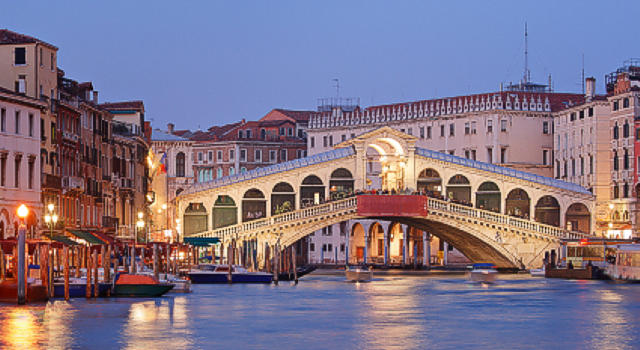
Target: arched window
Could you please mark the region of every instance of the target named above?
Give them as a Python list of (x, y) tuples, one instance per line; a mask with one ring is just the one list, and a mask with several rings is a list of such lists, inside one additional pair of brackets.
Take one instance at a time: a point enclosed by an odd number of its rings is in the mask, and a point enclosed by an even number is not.
[(623, 166), (623, 167), (625, 170), (629, 169), (629, 156), (628, 151), (626, 148), (624, 151)]
[(618, 156), (617, 151), (614, 150), (613, 153), (613, 166), (614, 170), (618, 170), (619, 168), (618, 160)]
[(264, 140), (265, 138), (266, 140), (266, 131), (265, 129), (261, 129), (260, 132), (260, 138)]
[(176, 176), (179, 177), (184, 177), (185, 175), (185, 155), (183, 152), (179, 152), (176, 156)]
[(618, 123), (616, 122), (613, 129), (613, 137), (614, 139), (618, 139), (619, 137)]
[(613, 195), (614, 199), (620, 198), (619, 197), (619, 188), (617, 184), (617, 183), (614, 182), (613, 185)]
[(623, 137), (625, 138), (629, 137), (629, 133), (630, 129), (628, 121), (625, 121), (624, 125), (623, 126)]
[(626, 181), (623, 186), (623, 198), (628, 198), (629, 196), (629, 185)]

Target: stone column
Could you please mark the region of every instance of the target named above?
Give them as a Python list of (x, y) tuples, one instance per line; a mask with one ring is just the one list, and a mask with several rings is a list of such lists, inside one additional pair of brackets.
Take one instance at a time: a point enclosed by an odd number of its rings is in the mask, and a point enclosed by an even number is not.
[(424, 231), (422, 232), (423, 252), (423, 266), (425, 267), (429, 267), (430, 265), (430, 246), (428, 238), (428, 234)]
[(369, 234), (369, 230), (366, 230), (364, 233), (364, 241), (363, 258), (365, 266), (367, 264), (368, 250), (368, 244)]
[(445, 267), (448, 263), (448, 244), (445, 240), (444, 244), (443, 259), (443, 264)]
[(401, 225), (401, 227), (403, 231), (403, 237), (402, 258), (402, 264), (405, 265), (407, 264), (407, 260), (409, 244), (408, 239), (409, 236), (408, 231), (409, 227), (406, 225)]
[(384, 265), (387, 266), (389, 261), (389, 228), (388, 226), (386, 230), (384, 230)]

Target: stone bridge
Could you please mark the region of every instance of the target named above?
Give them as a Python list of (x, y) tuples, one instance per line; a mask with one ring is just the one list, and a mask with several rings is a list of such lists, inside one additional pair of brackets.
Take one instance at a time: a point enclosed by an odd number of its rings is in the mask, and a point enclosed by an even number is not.
[[(178, 216), (183, 217), (184, 236), (219, 237), (227, 244), (233, 240), (251, 243), (260, 258), (266, 246), (286, 247), (309, 234), (328, 225), (356, 218), (377, 218), (393, 220), (437, 236), (452, 244), (473, 261), (491, 261), (501, 267), (528, 268), (547, 251), (558, 248), (560, 239), (590, 236), (594, 229), (593, 219), (594, 199), (591, 193), (577, 185), (508, 168), (414, 147), (416, 138), (384, 126), (340, 144), (331, 151), (194, 185), (177, 197)], [(418, 193), (425, 199), (427, 212), (416, 215), (398, 212), (391, 216), (382, 212), (364, 212), (358, 208), (368, 196), (353, 193), (374, 192), (388, 193), (393, 207), (400, 204), (401, 196), (391, 194)]]

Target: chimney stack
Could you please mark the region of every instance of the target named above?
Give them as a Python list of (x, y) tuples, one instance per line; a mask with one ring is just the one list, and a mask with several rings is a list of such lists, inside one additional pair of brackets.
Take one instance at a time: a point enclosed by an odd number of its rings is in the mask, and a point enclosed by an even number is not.
[(93, 103), (97, 105), (98, 103), (98, 91), (93, 90)]
[(169, 134), (173, 134), (174, 133), (174, 129), (175, 125), (173, 123), (169, 123), (167, 124), (168, 132)]
[(595, 78), (593, 77), (589, 77), (585, 79), (586, 83), (585, 88), (585, 97), (588, 102), (592, 101), (595, 96)]

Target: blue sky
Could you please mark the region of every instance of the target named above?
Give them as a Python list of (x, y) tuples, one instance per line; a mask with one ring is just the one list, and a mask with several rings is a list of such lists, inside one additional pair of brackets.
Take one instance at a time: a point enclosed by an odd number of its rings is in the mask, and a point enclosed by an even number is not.
[(81, 81), (93, 81), (102, 101), (142, 99), (155, 127), (165, 128), (168, 121), (175, 122), (177, 128), (204, 128), (241, 119), (258, 119), (273, 108), (316, 109), (317, 98), (335, 96), (333, 78), (340, 78), (341, 96), (359, 97), (363, 106), (492, 91), (499, 89), (500, 82), (518, 81), (523, 73), (523, 29), (525, 20), (529, 28), (529, 59), (532, 80), (545, 83), (551, 73), (556, 91), (581, 92), (581, 61), (584, 53), (586, 75), (596, 77), (598, 94), (604, 92), (603, 75), (618, 68), (627, 58), (640, 56), (639, 1), (238, 1), (112, 1), (5, 1), (0, 12), (0, 26), (45, 40), (59, 47), (59, 65), (69, 77)]

